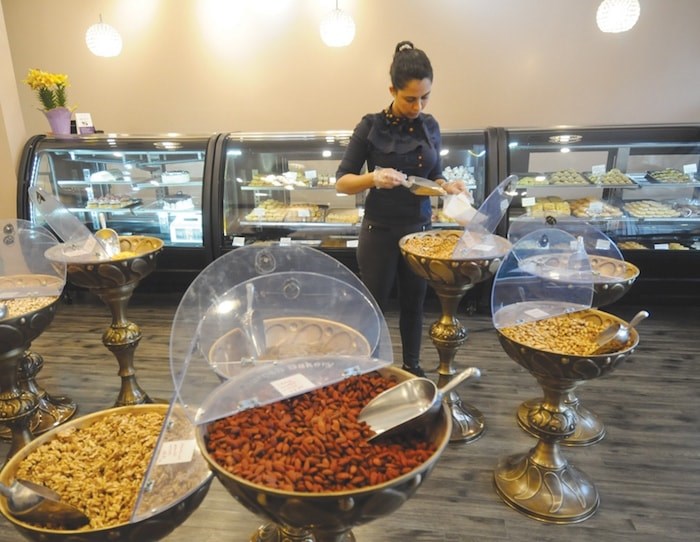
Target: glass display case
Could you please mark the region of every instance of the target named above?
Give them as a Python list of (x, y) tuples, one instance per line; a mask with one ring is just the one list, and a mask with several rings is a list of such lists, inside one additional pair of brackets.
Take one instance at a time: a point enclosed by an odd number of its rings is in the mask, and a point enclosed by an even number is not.
[[(215, 224), (220, 236), (214, 249), (216, 257), (236, 247), (267, 241), (314, 246), (330, 254), (352, 269), (356, 269), (355, 250), (364, 208), (364, 193), (352, 196), (336, 193), (335, 174), (352, 132), (346, 131), (310, 133), (229, 133), (217, 142), (217, 154), (220, 158), (217, 167), (213, 212)], [(449, 179), (464, 178), (478, 203), (484, 197), (489, 169), (495, 173), (496, 153), (488, 154), (488, 131), (448, 132), (443, 134), (442, 161), (445, 176)], [(442, 198), (433, 197), (433, 218), (435, 227), (453, 225), (442, 212)]]
[(213, 158), (214, 137), (173, 135), (161, 136), (98, 135), (54, 137), (40, 135), (29, 140), (25, 146), (19, 178), (18, 215), (38, 224), (46, 223), (28, 198), (28, 188), (34, 186), (54, 195), (66, 208), (92, 231), (105, 227), (115, 229), (119, 235), (147, 235), (162, 239), (166, 248), (159, 263), (159, 269), (198, 272), (211, 260), (208, 216), (209, 196), (207, 179)]
[(640, 277), (633, 290), (641, 297), (684, 297), (697, 290), (700, 241), (700, 125), (651, 125), (647, 126), (593, 127), (568, 127), (549, 129), (499, 129), (502, 153), (499, 164), (503, 172), (518, 175), (518, 193), (509, 210), (507, 227), (510, 232), (527, 231), (526, 222), (587, 221), (605, 232), (618, 246), (626, 259), (640, 268)]

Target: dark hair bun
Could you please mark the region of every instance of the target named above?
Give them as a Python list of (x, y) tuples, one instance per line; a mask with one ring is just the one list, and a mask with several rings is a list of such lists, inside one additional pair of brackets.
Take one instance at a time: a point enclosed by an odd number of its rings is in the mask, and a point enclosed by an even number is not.
[(410, 41), (402, 41), (397, 44), (395, 49), (395, 53), (397, 53), (401, 51), (414, 49), (414, 44)]

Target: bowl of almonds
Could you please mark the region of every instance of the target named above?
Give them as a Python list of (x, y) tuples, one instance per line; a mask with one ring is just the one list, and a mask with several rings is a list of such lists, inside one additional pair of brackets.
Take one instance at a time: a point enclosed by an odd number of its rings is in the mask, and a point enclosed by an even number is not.
[(433, 469), (449, 441), (452, 422), (447, 407), (443, 406), (436, 421), (431, 428), (368, 441), (372, 430), (357, 418), (362, 407), (378, 393), (414, 375), (392, 366), (372, 372), (349, 377), (335, 384), (264, 406), (249, 409), (200, 426), (197, 436), (199, 445), (216, 476), (232, 496), (250, 511), (267, 521), (250, 540), (353, 540), (352, 528), (393, 513), (415, 493)]

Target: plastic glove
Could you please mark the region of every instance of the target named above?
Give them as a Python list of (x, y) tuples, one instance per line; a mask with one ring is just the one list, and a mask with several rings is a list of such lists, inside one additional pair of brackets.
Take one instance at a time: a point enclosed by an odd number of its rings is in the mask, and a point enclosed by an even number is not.
[(379, 189), (390, 189), (400, 185), (407, 179), (406, 175), (392, 168), (385, 168), (375, 167), (372, 173), (373, 177), (374, 186)]
[(454, 195), (463, 193), (467, 194), (467, 196), (471, 201), (473, 205), (473, 198), (471, 194), (468, 190), (466, 183), (460, 179), (455, 179), (457, 180), (447, 181), (442, 184), (442, 188), (449, 194), (453, 194)]

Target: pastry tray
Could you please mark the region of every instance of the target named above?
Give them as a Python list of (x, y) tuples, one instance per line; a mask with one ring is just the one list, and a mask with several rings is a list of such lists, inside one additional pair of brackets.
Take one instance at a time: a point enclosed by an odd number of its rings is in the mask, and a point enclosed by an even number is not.
[(109, 204), (100, 204), (96, 206), (86, 206), (85, 209), (92, 211), (99, 211), (120, 210), (134, 207), (142, 203), (142, 199), (138, 198), (139, 199), (133, 199), (128, 202), (117, 204), (107, 205)]
[[(700, 184), (700, 179), (698, 179), (697, 174), (693, 175), (688, 174), (676, 169), (668, 168), (664, 170), (648, 171), (645, 175), (645, 179), (653, 183), (661, 185), (671, 185), (692, 186)], [(675, 176), (676, 177), (666, 180), (660, 176), (660, 174), (667, 172)]]

